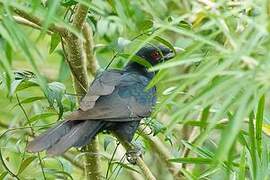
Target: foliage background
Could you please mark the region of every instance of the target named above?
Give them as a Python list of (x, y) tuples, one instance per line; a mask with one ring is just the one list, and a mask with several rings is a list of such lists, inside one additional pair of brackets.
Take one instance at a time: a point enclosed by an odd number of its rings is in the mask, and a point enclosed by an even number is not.
[[(89, 8), (86, 20), (93, 32), (95, 57), (100, 67), (104, 69), (115, 55), (114, 61), (109, 68), (122, 68), (136, 51), (146, 43), (161, 44), (182, 49), (174, 59), (164, 64), (150, 68), (150, 70), (161, 70), (151, 84), (158, 84), (159, 102), (153, 115), (141, 125), (141, 129), (145, 129), (145, 123), (152, 130), (152, 134), (148, 135), (138, 132), (134, 142), (144, 150), (143, 159), (157, 179), (176, 179), (172, 172), (178, 172), (178, 178), (189, 179), (269, 179), (269, 173), (269, 108), (269, 88), (270, 4), (269, 0), (237, 0), (231, 1), (189, 0), (139, 0), (135, 1), (121, 0), (95, 0), (89, 1), (75, 0), (0, 0), (1, 19), (0, 30), (0, 68), (1, 72), (0, 109), (0, 142), (1, 150), (0, 179), (9, 179), (13, 175), (21, 179), (61, 178), (78, 179), (85, 177), (84, 160), (85, 153), (73, 148), (62, 157), (47, 157), (45, 153), (36, 155), (25, 152), (25, 147), (32, 133), (38, 134), (58, 119), (76, 108), (76, 97), (72, 85), (70, 68), (66, 62), (59, 35), (55, 33), (47, 33), (51, 24), (58, 24), (75, 33), (79, 37), (83, 36), (69, 24), (70, 19), (67, 10), (72, 13), (78, 2)], [(117, 150), (109, 169), (107, 179), (143, 179), (139, 168), (121, 160), (126, 151), (120, 146)], [(113, 153), (118, 141), (108, 134), (99, 134), (99, 140), (102, 176), (105, 176)], [(36, 17), (44, 19), (40, 30), (21, 23), (16, 12), (16, 8), (23, 10)], [(91, 68), (97, 67), (89, 62), (89, 77), (93, 78)]]

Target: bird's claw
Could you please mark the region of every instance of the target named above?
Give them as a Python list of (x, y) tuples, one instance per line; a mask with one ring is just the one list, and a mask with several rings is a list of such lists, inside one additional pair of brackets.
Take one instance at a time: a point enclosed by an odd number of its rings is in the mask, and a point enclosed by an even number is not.
[(126, 152), (126, 157), (128, 162), (134, 165), (135, 165), (139, 157), (142, 157), (142, 153), (140, 149), (136, 148), (135, 149), (131, 149)]

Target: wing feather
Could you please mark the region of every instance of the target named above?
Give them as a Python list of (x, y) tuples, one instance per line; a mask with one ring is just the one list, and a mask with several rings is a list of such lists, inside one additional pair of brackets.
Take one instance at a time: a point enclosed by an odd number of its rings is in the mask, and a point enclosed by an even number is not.
[(119, 71), (114, 70), (112, 71), (106, 71), (99, 75), (97, 77), (92, 84), (89, 89), (89, 91), (80, 103), (80, 109), (74, 112), (66, 118), (69, 120), (95, 120), (118, 121), (128, 121), (137, 120), (141, 118), (150, 116), (152, 108), (155, 103), (155, 88), (146, 91), (146, 88), (151, 79), (147, 78), (147, 77), (137, 73), (133, 72), (129, 72)]
[(89, 88), (88, 92), (82, 100), (81, 99), (80, 105), (80, 109), (83, 109), (81, 110), (86, 111), (92, 109), (95, 105), (96, 102), (100, 96), (107, 95), (111, 94), (119, 83), (123, 72), (119, 70), (107, 70), (109, 71), (105, 71), (98, 75), (97, 76)]

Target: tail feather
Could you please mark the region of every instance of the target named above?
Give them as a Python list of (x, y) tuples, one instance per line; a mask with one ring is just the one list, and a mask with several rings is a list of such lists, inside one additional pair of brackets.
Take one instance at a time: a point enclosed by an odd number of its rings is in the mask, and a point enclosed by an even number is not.
[(29, 144), (27, 148), (27, 151), (32, 152), (37, 152), (45, 150), (47, 150), (47, 153), (52, 156), (61, 154), (73, 146), (78, 147), (82, 146), (91, 141), (92, 138), (99, 132), (102, 127), (103, 122), (97, 121), (86, 120), (84, 121), (65, 121), (50, 129), (43, 134), (37, 137), (31, 142)]
[[(74, 146), (79, 147), (76, 145), (81, 144), (82, 144), (82, 141), (86, 141), (86, 137), (88, 142), (89, 141), (96, 135), (96, 133), (100, 130), (95, 127), (99, 127), (100, 122), (96, 121), (88, 121), (86, 120), (72, 128), (70, 132), (69, 132), (64, 136), (55, 144), (47, 150), (48, 154), (52, 156), (61, 154), (63, 153), (70, 148)], [(93, 135), (91, 136), (87, 135), (89, 134)]]
[[(91, 124), (85, 125), (87, 126), (91, 126), (92, 130), (93, 131), (88, 131), (84, 133), (82, 137), (75, 143), (72, 145), (75, 147), (81, 147), (86, 145), (89, 144), (92, 139), (97, 133), (101, 131), (104, 124), (104, 122), (102, 122), (92, 121)], [(86, 122), (89, 123), (89, 121)], [(97, 122), (95, 123), (92, 122)]]
[(42, 151), (48, 148), (57, 142), (63, 136), (70, 131), (71, 128), (73, 123), (70, 121), (65, 121), (60, 123), (54, 127), (51, 128), (44, 133), (37, 137), (32, 141), (28, 144), (27, 149), (28, 152), (37, 152)]

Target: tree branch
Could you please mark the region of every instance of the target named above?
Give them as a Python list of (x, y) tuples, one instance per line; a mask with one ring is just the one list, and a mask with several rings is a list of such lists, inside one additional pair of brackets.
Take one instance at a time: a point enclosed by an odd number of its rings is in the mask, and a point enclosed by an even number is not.
[[(76, 35), (71, 32), (70, 31), (65, 39), (66, 41), (66, 47), (68, 60), (74, 79), (74, 83), (75, 89), (77, 94), (85, 94), (88, 87), (88, 80), (86, 67), (85, 60), (85, 55), (83, 49), (83, 44), (82, 39), (78, 38)], [(86, 149), (87, 152), (85, 162), (86, 160), (85, 170), (87, 179), (101, 179), (100, 162), (99, 156), (97, 156), (98, 152), (98, 141), (96, 136), (91, 142)], [(88, 11), (88, 7), (82, 4), (78, 4), (73, 18), (72, 26), (80, 33), (85, 25), (85, 21)], [(88, 43), (93, 43), (92, 41)], [(93, 45), (89, 46), (92, 47)]]
[[(29, 21), (33, 23), (34, 24), (39, 25), (37, 26), (42, 27), (42, 25), (44, 20), (41, 20), (41, 19), (37, 17), (32, 15), (25, 11), (17, 8), (13, 8), (15, 9), (13, 10), (16, 14)], [(55, 24), (51, 24), (48, 28), (49, 30), (53, 32), (58, 33), (63, 37), (66, 37), (68, 30), (65, 28)]]
[[(136, 164), (141, 170), (143, 174), (147, 180), (156, 180), (156, 179), (148, 167), (142, 159), (141, 157), (135, 157), (132, 159), (137, 159)], [(132, 147), (134, 146), (116, 134), (114, 134), (115, 138), (116, 136), (117, 138), (120, 142), (125, 148), (126, 150), (134, 148)]]
[[(39, 30), (43, 29), (38, 25), (20, 16), (13, 16), (14, 20), (19, 24), (23, 25)], [(52, 31), (48, 30), (47, 29), (47, 32), (50, 36), (52, 33)]]
[(87, 65), (87, 69), (88, 73), (92, 75), (94, 77), (99, 66), (96, 59), (94, 55), (93, 46), (94, 45), (93, 40), (93, 35), (91, 27), (86, 23), (83, 28), (83, 35), (85, 40), (83, 45), (84, 45), (85, 54), (86, 54)]
[(85, 167), (86, 179), (102, 179), (101, 176), (101, 170), (99, 156), (98, 151), (99, 153), (98, 139), (97, 135), (92, 141), (86, 148), (86, 151), (89, 153), (86, 153), (86, 160)]
[(151, 136), (146, 133), (147, 129), (139, 127), (140, 135), (149, 142), (150, 145), (153, 152), (154, 151), (156, 153), (163, 163), (164, 162), (165, 162), (168, 169), (175, 178), (176, 179), (181, 179), (179, 172), (178, 174), (179, 168), (180, 167), (178, 167), (172, 163), (168, 161), (171, 157), (170, 155), (171, 153), (169, 151), (160, 140), (159, 138), (155, 136)]

